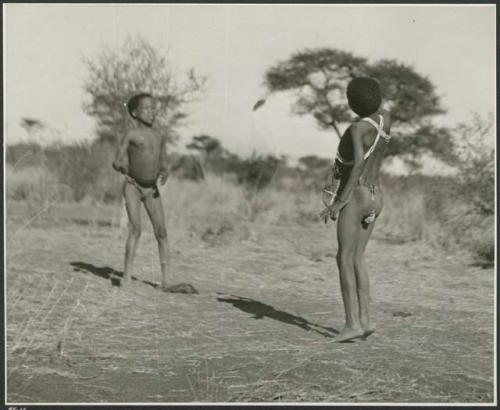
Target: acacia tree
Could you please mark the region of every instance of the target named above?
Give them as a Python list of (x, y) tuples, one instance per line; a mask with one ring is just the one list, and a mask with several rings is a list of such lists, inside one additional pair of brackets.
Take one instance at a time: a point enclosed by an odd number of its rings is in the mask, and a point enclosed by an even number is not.
[(83, 108), (88, 115), (96, 119), (97, 125), (97, 135), (100, 140), (113, 142), (123, 131), (129, 120), (125, 104), (132, 95), (141, 92), (151, 93), (159, 103), (159, 109), (156, 121), (156, 126), (167, 134), (170, 143), (175, 142), (178, 137), (176, 131), (188, 115), (187, 105), (197, 98), (205, 82), (205, 78), (197, 74), (194, 69), (189, 69), (185, 75), (184, 81), (179, 82), (168, 63), (166, 58), (146, 40), (139, 36), (128, 36), (120, 48), (104, 47), (94, 58), (85, 58), (84, 62), (89, 72), (83, 86), (88, 98), (84, 103)]
[(293, 113), (300, 115), (310, 114), (315, 117), (319, 126), (324, 129), (333, 127), (340, 138), (339, 123), (350, 121), (349, 107), (343, 101), (342, 93), (350, 80), (360, 73), (360, 68), (365, 66), (366, 60), (343, 51), (323, 48), (312, 50), (308, 49), (293, 55), (287, 60), (280, 62), (268, 70), (265, 75), (265, 84), (270, 92), (285, 91), (292, 90), (296, 92), (296, 101), (293, 107)]
[(447, 129), (434, 127), (430, 121), (433, 116), (446, 112), (441, 106), (439, 97), (436, 93), (435, 87), (429, 79), (417, 73), (412, 67), (393, 60), (381, 60), (370, 64), (366, 59), (341, 50), (325, 48), (303, 50), (295, 53), (289, 59), (279, 62), (267, 70), (264, 83), (270, 93), (289, 91), (295, 92), (295, 101), (292, 107), (292, 113), (299, 115), (313, 115), (321, 129), (333, 128), (340, 139), (341, 133), (339, 125), (355, 119), (348, 106), (345, 96), (346, 87), (350, 80), (358, 76), (367, 75), (375, 78), (380, 82), (384, 97), (384, 102), (391, 111), (394, 122), (393, 133), (405, 138), (395, 138), (385, 155), (391, 156), (405, 154), (409, 161), (426, 151), (430, 151), (446, 162), (451, 162), (449, 151), (444, 149), (451, 140), (451, 134)]

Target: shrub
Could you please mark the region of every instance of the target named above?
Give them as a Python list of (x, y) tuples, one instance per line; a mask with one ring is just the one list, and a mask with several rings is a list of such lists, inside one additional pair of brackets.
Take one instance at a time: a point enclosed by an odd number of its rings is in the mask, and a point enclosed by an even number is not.
[(495, 210), (494, 198), (495, 182), (494, 168), (495, 157), (493, 127), (493, 116), (491, 115), (486, 119), (481, 118), (478, 114), (474, 114), (472, 124), (459, 124), (456, 129), (455, 150), (458, 158), (456, 165), (459, 171), (458, 178), (461, 193), (465, 192), (472, 208), (475, 212), (485, 215), (493, 215)]
[(6, 163), (16, 168), (26, 166), (39, 167), (43, 166), (44, 162), (43, 149), (41, 145), (35, 142), (22, 142), (12, 145), (7, 145), (5, 148), (5, 153)]
[(43, 210), (47, 210), (52, 202), (60, 199), (64, 200), (71, 196), (71, 192), (65, 187), (59, 184), (57, 177), (44, 168), (38, 167), (20, 167), (16, 169), (12, 166), (6, 165), (6, 199), (26, 202), (28, 216), (33, 217)]

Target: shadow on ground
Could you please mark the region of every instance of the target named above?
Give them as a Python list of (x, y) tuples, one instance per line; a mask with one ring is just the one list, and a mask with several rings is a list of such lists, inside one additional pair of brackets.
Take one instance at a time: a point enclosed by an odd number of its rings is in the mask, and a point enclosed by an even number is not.
[(494, 266), (494, 261), (492, 260), (479, 260), (469, 264), (469, 266), (475, 267), (479, 267), (482, 269), (486, 269), (493, 268)]
[[(104, 279), (111, 281), (111, 286), (120, 286), (120, 280), (123, 276), (123, 272), (114, 269), (106, 266), (102, 267), (98, 267), (89, 263), (83, 262), (70, 262), (70, 265), (74, 267), (74, 271), (79, 272), (86, 273), (90, 273)], [(160, 285), (146, 280), (141, 280), (133, 276), (132, 275), (132, 280), (140, 282), (156, 288)]]
[(218, 301), (231, 304), (242, 311), (251, 314), (256, 319), (261, 319), (266, 317), (272, 319), (288, 324), (297, 326), (305, 330), (316, 332), (326, 337), (335, 337), (333, 336), (339, 332), (335, 329), (330, 327), (326, 327), (310, 322), (302, 317), (295, 315), (276, 309), (272, 306), (252, 299), (238, 296), (232, 295), (225, 297), (217, 297)]

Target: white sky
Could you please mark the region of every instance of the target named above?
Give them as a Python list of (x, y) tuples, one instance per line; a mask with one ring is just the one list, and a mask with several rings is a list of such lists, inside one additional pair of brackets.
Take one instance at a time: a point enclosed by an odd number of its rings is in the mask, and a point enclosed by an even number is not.
[(295, 157), (312, 154), (332, 157), (338, 142), (334, 132), (319, 132), (313, 119), (290, 116), (291, 98), (275, 95), (258, 111), (252, 113), (251, 107), (264, 94), (263, 75), (268, 67), (304, 48), (327, 47), (342, 49), (370, 59), (393, 58), (414, 66), (418, 72), (429, 76), (449, 113), (435, 120), (447, 126), (470, 119), (472, 110), (485, 114), (495, 111), (495, 6), (427, 5), (423, 6), (315, 5), (206, 5), (52, 4), (4, 4), (4, 93), (5, 142), (11, 143), (25, 138), (25, 132), (19, 125), (21, 117), (33, 117), (63, 131), (66, 140), (92, 138), (95, 121), (83, 113), (81, 106), (84, 98), (82, 86), (86, 73), (81, 57), (95, 55), (103, 45), (120, 46), (128, 34), (140, 34), (169, 55), (172, 64), (179, 72), (192, 65), (209, 77), (208, 87), (201, 102), (195, 106), (189, 125), (181, 130), (183, 145), (194, 135), (203, 133), (218, 137), (227, 148), (244, 155), (252, 151), (282, 153)]

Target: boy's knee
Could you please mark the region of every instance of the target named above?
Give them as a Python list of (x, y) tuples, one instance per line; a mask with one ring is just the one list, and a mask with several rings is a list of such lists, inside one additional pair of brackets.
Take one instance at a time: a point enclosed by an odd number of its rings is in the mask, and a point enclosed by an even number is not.
[(165, 227), (159, 227), (155, 229), (155, 236), (157, 240), (166, 240), (167, 238), (167, 232)]
[(337, 253), (337, 263), (339, 267), (353, 266), (354, 264), (353, 255), (349, 252), (342, 251)]
[(139, 238), (141, 234), (141, 228), (142, 227), (131, 224), (129, 226), (129, 233), (133, 236), (137, 238)]

